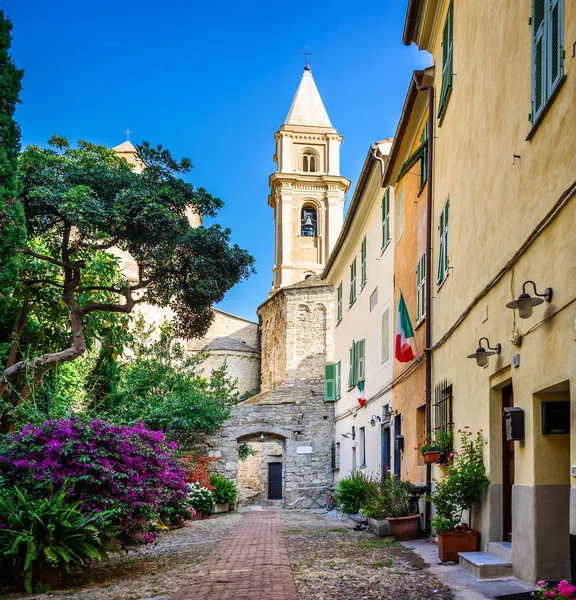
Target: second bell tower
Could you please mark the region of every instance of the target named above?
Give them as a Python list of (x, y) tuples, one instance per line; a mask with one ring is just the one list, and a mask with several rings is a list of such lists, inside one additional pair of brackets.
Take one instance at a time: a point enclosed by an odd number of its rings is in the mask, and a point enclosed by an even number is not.
[(340, 233), (343, 222), (344, 196), (350, 185), (350, 180), (340, 175), (340, 148), (342, 137), (331, 124), (310, 70), (307, 65), (285, 121), (275, 135), (276, 151), (274, 158), (278, 170), (270, 176), (270, 188), (269, 205), (274, 208), (275, 228), (275, 257), (273, 289), (297, 283), (310, 275), (321, 273)]

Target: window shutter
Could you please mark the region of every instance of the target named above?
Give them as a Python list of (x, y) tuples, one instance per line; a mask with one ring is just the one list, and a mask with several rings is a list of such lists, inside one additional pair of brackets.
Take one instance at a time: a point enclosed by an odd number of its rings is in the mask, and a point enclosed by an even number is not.
[(444, 211), (444, 264), (445, 274), (446, 276), (449, 264), (449, 197), (445, 204)]
[(356, 382), (365, 380), (365, 340), (362, 340), (356, 343), (357, 349), (357, 380)]
[(532, 72), (533, 104), (532, 121), (534, 121), (544, 105), (546, 90), (546, 74), (545, 51), (545, 26), (546, 4), (548, 0), (533, 0), (533, 16), (532, 20), (533, 36), (533, 67)]
[(350, 304), (354, 303), (356, 296), (356, 263), (357, 259), (355, 257), (350, 267)]
[(448, 92), (452, 85), (453, 75), (453, 3), (451, 3), (448, 10), (442, 36), (442, 79), (438, 111), (438, 118), (442, 115), (447, 98)]
[(562, 12), (563, 4), (563, 0), (550, 0), (549, 24), (547, 37), (548, 53), (549, 58), (547, 67), (548, 77), (548, 97), (551, 93), (563, 74), (563, 17)]
[(366, 235), (363, 239), (361, 246), (361, 285), (364, 286), (367, 281), (367, 240)]
[(342, 308), (343, 284), (341, 281), (337, 289), (337, 320), (338, 322), (342, 320), (342, 315), (343, 311)]
[(416, 293), (417, 291), (416, 298), (417, 303), (416, 312), (416, 323), (421, 319), (420, 310), (421, 302), (420, 298), (421, 282), (421, 260), (419, 260), (417, 265), (416, 274)]
[(403, 233), (404, 229), (404, 188), (402, 187), (399, 192), (397, 196), (396, 225), (397, 223), (397, 238), (396, 243), (398, 243)]
[(349, 368), (348, 387), (350, 388), (354, 387), (356, 383), (355, 378), (355, 342), (353, 342), (349, 350)]
[(441, 283), (444, 279), (444, 211), (443, 209), (440, 216), (439, 235), (439, 258), (438, 263), (437, 284)]
[(341, 397), (341, 361), (336, 362), (336, 399), (340, 399)]
[(382, 364), (388, 361), (390, 357), (390, 344), (389, 311), (388, 307), (384, 312), (382, 316)]
[(390, 195), (389, 188), (387, 188), (383, 196), (382, 203), (382, 249), (385, 249), (388, 244), (390, 240)]
[(325, 394), (324, 401), (336, 401), (336, 364), (325, 364)]

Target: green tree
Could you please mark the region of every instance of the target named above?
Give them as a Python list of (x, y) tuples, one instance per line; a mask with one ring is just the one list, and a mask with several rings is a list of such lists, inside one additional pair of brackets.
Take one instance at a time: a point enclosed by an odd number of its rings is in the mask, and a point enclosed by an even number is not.
[(14, 119), (15, 108), (18, 103), (23, 71), (17, 68), (10, 54), (12, 24), (5, 16), (4, 11), (0, 9), (0, 174), (0, 299), (0, 320), (5, 316), (11, 303), (12, 291), (16, 286), (19, 262), (17, 251), (25, 238), (24, 215), (22, 204), (18, 197), (19, 186), (17, 171), (17, 158), (20, 147), (20, 130)]
[[(0, 385), (0, 396), (4, 401), (4, 429), (9, 406), (21, 403), (48, 371), (85, 353), (91, 326), (96, 336), (106, 327), (97, 319), (112, 319), (109, 327), (114, 326), (113, 316), (130, 314), (138, 303), (170, 308), (174, 316), (172, 324), (175, 334), (184, 339), (205, 334), (213, 317), (211, 308), (236, 283), (253, 272), (253, 258), (245, 251), (230, 243), (230, 231), (217, 226), (191, 228), (187, 216), (190, 211), (209, 217), (215, 216), (222, 203), (202, 188), (197, 188), (180, 177), (193, 167), (188, 159), (175, 160), (168, 150), (145, 143), (136, 148), (145, 168), (141, 174), (135, 173), (131, 165), (107, 148), (82, 141), (73, 149), (64, 138), (53, 136), (47, 149), (31, 146), (20, 155), (19, 166), (29, 243), (18, 249), (27, 262), (21, 273), (17, 295), (20, 301), (13, 327), (21, 320), (26, 324), (12, 335), (12, 347)], [(22, 356), (20, 339), (30, 321), (29, 304), (40, 297), (44, 317), (51, 311), (62, 311), (67, 320), (63, 343), (58, 347)], [(107, 265), (114, 248), (128, 252), (137, 263), (138, 281), (128, 281), (119, 269)]]
[[(200, 433), (215, 433), (230, 415), (230, 409), (238, 400), (237, 382), (228, 377), (226, 365), (219, 371), (213, 371), (207, 378), (199, 366), (206, 355), (187, 356), (183, 344), (175, 338), (171, 325), (166, 321), (159, 327), (147, 327), (141, 315), (134, 326), (134, 341), (130, 348), (131, 352), (125, 359), (116, 363), (115, 380), (111, 384), (112, 392), (95, 406), (94, 413), (112, 422), (130, 425), (143, 421), (148, 428), (159, 430), (174, 430), (194, 435)], [(109, 377), (111, 371), (105, 371), (105, 377)]]

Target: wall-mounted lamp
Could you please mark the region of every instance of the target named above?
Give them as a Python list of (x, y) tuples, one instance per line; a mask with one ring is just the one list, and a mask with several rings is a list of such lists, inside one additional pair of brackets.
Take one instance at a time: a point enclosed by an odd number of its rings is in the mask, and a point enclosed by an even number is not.
[[(543, 294), (538, 294), (534, 281), (529, 280), (523, 283), (522, 293), (517, 300), (507, 303), (505, 307), (512, 309), (518, 309), (520, 318), (525, 319), (529, 318), (532, 315), (533, 307), (542, 304), (544, 301), (549, 302), (552, 300), (553, 292), (552, 288), (546, 288)], [(527, 284), (532, 284), (535, 296), (531, 297), (525, 290)]]
[(264, 434), (261, 434), (259, 437), (259, 441), (262, 442), (266, 441), (265, 440), (265, 438)]
[(379, 422), (382, 420), (380, 416), (374, 415), (371, 418), (370, 422), (369, 422), (372, 427), (375, 427), (377, 421)]
[(343, 438), (347, 438), (347, 440), (350, 436), (352, 440), (355, 440), (355, 428), (356, 427), (352, 426), (352, 431), (344, 434), (341, 434)]
[[(479, 341), (479, 346), (475, 353), (468, 355), (468, 358), (475, 358), (478, 366), (483, 367), (488, 364), (488, 356), (496, 354), (500, 354), (501, 350), (501, 344), (497, 343), (495, 347), (491, 347), (488, 338), (482, 337)], [(487, 345), (488, 351), (482, 345), (482, 340), (485, 340)]]
[(385, 409), (384, 410), (384, 420), (390, 420), (393, 416), (398, 414), (398, 410), (391, 411), (390, 405), (386, 405)]

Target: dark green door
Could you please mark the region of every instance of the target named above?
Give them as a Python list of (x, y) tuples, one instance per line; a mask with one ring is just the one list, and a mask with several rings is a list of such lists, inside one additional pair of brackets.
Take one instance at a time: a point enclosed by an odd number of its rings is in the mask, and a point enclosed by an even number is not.
[(269, 463), (268, 468), (269, 469), (268, 476), (268, 499), (273, 500), (278, 499), (282, 499), (282, 463)]

